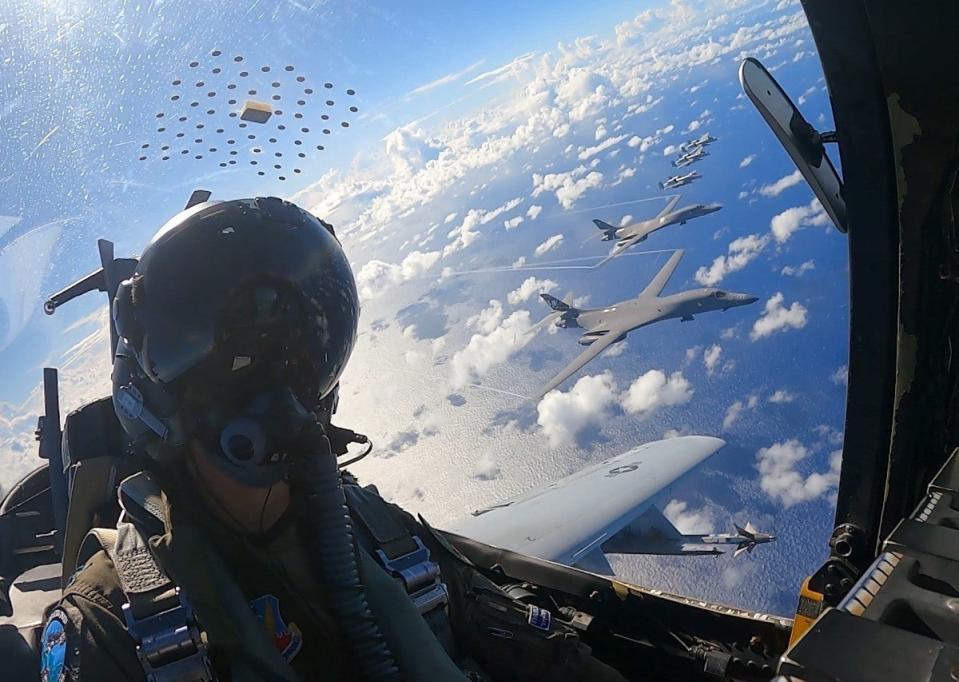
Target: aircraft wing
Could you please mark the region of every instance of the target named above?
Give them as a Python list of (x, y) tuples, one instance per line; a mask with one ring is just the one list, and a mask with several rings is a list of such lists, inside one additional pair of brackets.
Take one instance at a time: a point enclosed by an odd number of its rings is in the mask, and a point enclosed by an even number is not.
[(678, 248), (663, 267), (640, 294), (639, 297), (655, 297), (659, 295), (668, 282), (683, 256), (684, 250)]
[(607, 256), (594, 267), (599, 267), (615, 258), (641, 240), (650, 234), (648, 232), (644, 234), (635, 234), (620, 240), (616, 244)]
[(538, 401), (547, 393), (560, 385), (618, 339), (625, 334), (627, 330), (619, 329), (612, 329), (594, 341), (535, 396), (533, 400)]
[(587, 569), (605, 564), (601, 546), (645, 513), (656, 495), (691, 471), (725, 444), (721, 439), (702, 436), (687, 436), (648, 443), (507, 501), (475, 512), (446, 530), (494, 546), (569, 565), (577, 564)]
[(660, 212), (656, 217), (661, 217), (672, 211), (680, 200), (681, 196), (682, 195), (676, 194), (669, 201), (666, 205)]

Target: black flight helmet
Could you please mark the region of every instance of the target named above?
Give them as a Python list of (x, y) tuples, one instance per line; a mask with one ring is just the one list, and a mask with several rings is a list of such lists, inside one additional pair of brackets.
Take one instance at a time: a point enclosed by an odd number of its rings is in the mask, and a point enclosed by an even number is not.
[(113, 374), (114, 404), (124, 429), (156, 459), (168, 458), (193, 438), (198, 440), (215, 461), (233, 475), (252, 484), (268, 485), (282, 477), (288, 450), (300, 430), (324, 402), (335, 401), (335, 387), (355, 344), (359, 305), (351, 267), (331, 227), (292, 203), (272, 197), (201, 203), (176, 215), (161, 228), (142, 254), (133, 276), (119, 285), (112, 312), (119, 335)]

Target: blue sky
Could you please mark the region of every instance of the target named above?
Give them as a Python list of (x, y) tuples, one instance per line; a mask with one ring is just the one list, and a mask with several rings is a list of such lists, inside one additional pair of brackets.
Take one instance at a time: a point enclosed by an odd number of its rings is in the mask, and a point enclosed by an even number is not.
[[(647, 441), (679, 433), (722, 435), (730, 444), (684, 484), (664, 493), (661, 504), (684, 529), (724, 531), (748, 519), (784, 539), (744, 562), (623, 559), (617, 565), (629, 579), (758, 608), (788, 613), (797, 582), (824, 554), (836, 483), (833, 454), (841, 444), (847, 335), (846, 245), (815, 204), (783, 152), (739, 91), (735, 69), (743, 54), (761, 57), (817, 125), (829, 128), (829, 106), (814, 48), (797, 3), (673, 2), (666, 3), (538, 4), (390, 8), (362, 3), (156, 3), (140, 9), (88, 2), (48, 8), (43, 18), (0, 15), (0, 90), (4, 103), (0, 124), (0, 215), (22, 217), (0, 240), (0, 446), (16, 455), (0, 472), (1, 485), (35, 464), (30, 455), (40, 366), (61, 365), (67, 408), (106, 393), (109, 370), (101, 299), (82, 300), (52, 318), (35, 314), (43, 297), (96, 267), (95, 237), (115, 239), (119, 254), (135, 253), (198, 185), (221, 197), (274, 193), (293, 199), (335, 224), (352, 261), (363, 300), (360, 342), (344, 380), (343, 423), (373, 436), (378, 450), (356, 470), (393, 499), (441, 523)], [(754, 306), (640, 329), (609, 357), (601, 357), (538, 405), (525, 400), (579, 352), (574, 329), (530, 335), (527, 330), (546, 313), (537, 292), (573, 293), (598, 306), (636, 295), (669, 254), (633, 252), (597, 270), (555, 262), (596, 263), (610, 246), (594, 239), (593, 217), (612, 223), (653, 215), (665, 201), (656, 183), (669, 175), (672, 147), (707, 130), (720, 139), (696, 168), (704, 178), (682, 190), (682, 203), (719, 201), (723, 211), (656, 233), (641, 250), (687, 249), (666, 293), (709, 284), (761, 297)], [(228, 83), (280, 95), (285, 112), (262, 127), (237, 128), (226, 101)], [(306, 148), (298, 173), (255, 175), (265, 158), (254, 151), (271, 135), (284, 163)], [(192, 151), (163, 163), (159, 145)], [(345, 129), (321, 121), (323, 111), (351, 124)]]

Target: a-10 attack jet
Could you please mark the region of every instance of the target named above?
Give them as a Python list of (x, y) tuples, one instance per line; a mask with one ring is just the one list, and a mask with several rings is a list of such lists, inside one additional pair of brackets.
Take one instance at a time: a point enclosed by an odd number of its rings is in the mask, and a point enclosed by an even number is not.
[(701, 174), (696, 171), (688, 172), (690, 173), (674, 175), (659, 183), (660, 189), (674, 189), (691, 183), (695, 180), (701, 178)]
[(684, 224), (689, 220), (716, 212), (722, 208), (722, 204), (694, 204), (676, 209), (675, 207), (681, 197), (675, 194), (658, 215), (653, 218), (629, 224), (621, 227), (617, 227), (598, 219), (593, 220), (596, 227), (603, 231), (603, 241), (618, 240), (610, 254), (595, 267), (601, 266), (635, 244), (644, 241), (649, 235), (658, 230), (671, 225)]
[(553, 310), (540, 324), (551, 322), (562, 328), (575, 327), (586, 329), (579, 339), (579, 343), (588, 347), (540, 391), (534, 400), (539, 400), (547, 393), (560, 385), (608, 347), (626, 338), (628, 333), (638, 328), (664, 320), (677, 318), (684, 322), (693, 320), (695, 315), (716, 310), (724, 310), (754, 303), (759, 298), (747, 294), (727, 292), (716, 288), (693, 289), (662, 297), (660, 294), (682, 258), (684, 250), (677, 250), (637, 298), (619, 302), (605, 308), (579, 309), (546, 293), (540, 295)]
[(699, 137), (694, 139), (688, 140), (680, 145), (679, 147), (681, 151), (686, 152), (690, 151), (696, 147), (703, 147), (717, 140), (717, 139), (708, 133), (704, 133)]
[(684, 167), (692, 164), (700, 160), (709, 155), (709, 152), (702, 146), (694, 146), (671, 162), (674, 167)]

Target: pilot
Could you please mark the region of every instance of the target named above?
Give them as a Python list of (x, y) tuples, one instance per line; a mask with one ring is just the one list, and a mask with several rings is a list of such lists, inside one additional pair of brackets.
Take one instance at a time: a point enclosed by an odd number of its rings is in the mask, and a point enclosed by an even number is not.
[(351, 269), (331, 226), (292, 204), (273, 197), (202, 203), (178, 214), (164, 225), (142, 254), (133, 276), (119, 285), (112, 312), (119, 337), (112, 376), (114, 408), (143, 470), (121, 482), (118, 492), (122, 513), (115, 528), (96, 528), (87, 535), (62, 598), (49, 613), (41, 639), (41, 679), (47, 682), (66, 680), (389, 680), (502, 679), (621, 680), (619, 673), (595, 658), (561, 614), (512, 596), (485, 577), (437, 533), (340, 470), (336, 456), (361, 437), (329, 423), (336, 408), (338, 382), (355, 344), (359, 306)]

